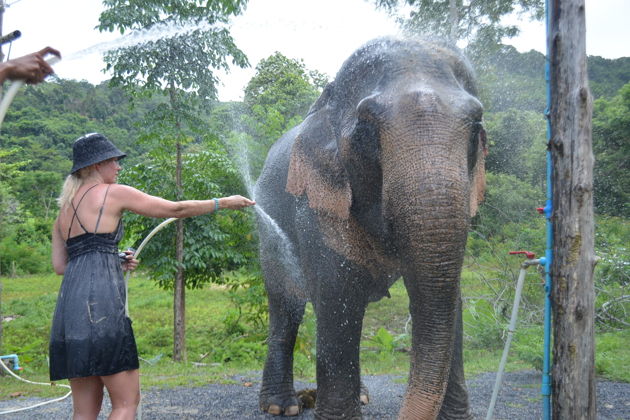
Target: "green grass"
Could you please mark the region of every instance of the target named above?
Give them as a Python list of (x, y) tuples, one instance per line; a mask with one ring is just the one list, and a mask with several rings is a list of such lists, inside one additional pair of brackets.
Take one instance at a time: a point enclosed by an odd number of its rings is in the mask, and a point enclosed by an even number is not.
[[(141, 360), (141, 381), (144, 389), (153, 387), (196, 386), (208, 383), (231, 383), (235, 374), (256, 378), (264, 363), (266, 332), (247, 324), (232, 303), (226, 288), (215, 286), (186, 291), (187, 363), (172, 363), (172, 292), (162, 290), (140, 275), (131, 279), (129, 293), (130, 311)], [(51, 275), (14, 278), (0, 278), (2, 284), (3, 341), (2, 354), (18, 353), (23, 370), (21, 376), (31, 381), (48, 382), (47, 347), (50, 325), (61, 277)], [(399, 374), (404, 382), (409, 369), (408, 299), (403, 284), (399, 281), (390, 289), (391, 297), (370, 304), (366, 312), (361, 345), (361, 364), (363, 374)], [(487, 295), (487, 287), (476, 281), (473, 272), (465, 271), (463, 277), (463, 295), (466, 299), (465, 309), (465, 371), (467, 378), (483, 372), (497, 371), (502, 349), (503, 331), (507, 323), (495, 325), (496, 312), (483, 303), (476, 297)], [(630, 330), (597, 333), (597, 352), (596, 367), (598, 376), (612, 380), (630, 382)], [(512, 371), (537, 367), (541, 357), (542, 330), (538, 325), (529, 325), (517, 327), (506, 369)], [(301, 379), (312, 381), (315, 375), (315, 317), (309, 304), (297, 342), (295, 357), (295, 374)], [(30, 385), (5, 376), (0, 378), (0, 399), (6, 399), (16, 392), (24, 396), (51, 397), (65, 395), (65, 388)], [(539, 299), (534, 291), (532, 301)]]

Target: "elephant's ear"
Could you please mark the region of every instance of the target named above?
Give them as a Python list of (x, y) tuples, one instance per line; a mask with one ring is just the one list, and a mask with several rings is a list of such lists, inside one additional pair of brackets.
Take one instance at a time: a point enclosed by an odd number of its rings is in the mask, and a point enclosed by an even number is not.
[(323, 108), (311, 113), (302, 124), (292, 148), (287, 178), (286, 191), (296, 196), (306, 195), (310, 207), (316, 211), (323, 212), (341, 219), (348, 219), (352, 197), (351, 190), (347, 174), (340, 160), (334, 127), (328, 116), (328, 112)]
[(486, 181), (485, 172), (485, 157), (487, 153), (486, 135), (485, 130), (481, 127), (478, 134), (479, 136), (478, 146), (476, 163), (472, 171), (471, 189), (470, 196), (470, 215), (471, 217), (475, 216), (478, 210), (479, 204), (483, 201), (484, 197)]

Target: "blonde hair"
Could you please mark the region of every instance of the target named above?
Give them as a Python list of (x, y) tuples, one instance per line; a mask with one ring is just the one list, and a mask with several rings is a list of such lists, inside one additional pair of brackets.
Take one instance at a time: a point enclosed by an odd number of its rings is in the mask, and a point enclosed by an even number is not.
[(93, 164), (90, 167), (83, 168), (76, 172), (67, 176), (64, 182), (60, 196), (57, 199), (57, 203), (60, 209), (70, 205), (77, 191), (83, 183), (83, 179), (93, 170)]

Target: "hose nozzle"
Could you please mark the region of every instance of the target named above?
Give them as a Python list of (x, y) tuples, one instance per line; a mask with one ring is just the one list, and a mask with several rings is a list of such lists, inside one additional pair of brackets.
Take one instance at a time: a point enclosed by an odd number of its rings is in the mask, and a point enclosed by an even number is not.
[(9, 33), (3, 36), (0, 36), (0, 46), (5, 45), (3, 44), (9, 43), (17, 39), (21, 36), (21, 31), (17, 30), (14, 31)]

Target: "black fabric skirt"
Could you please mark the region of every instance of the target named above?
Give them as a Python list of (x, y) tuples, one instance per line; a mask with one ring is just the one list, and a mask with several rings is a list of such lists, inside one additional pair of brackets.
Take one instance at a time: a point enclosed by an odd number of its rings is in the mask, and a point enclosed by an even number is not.
[(49, 348), (51, 381), (80, 377), (110, 375), (139, 367), (137, 349), (130, 319), (125, 314), (126, 293), (123, 275), (116, 251), (93, 250), (72, 257), (68, 263), (61, 286), (53, 319)]

